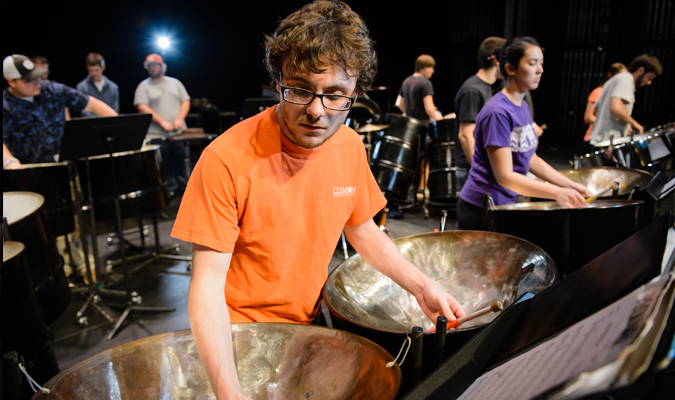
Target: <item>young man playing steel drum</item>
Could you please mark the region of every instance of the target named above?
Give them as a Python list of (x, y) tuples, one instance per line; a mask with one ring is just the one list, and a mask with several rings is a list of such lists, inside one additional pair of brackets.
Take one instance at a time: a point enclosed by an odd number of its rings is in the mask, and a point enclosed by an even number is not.
[(614, 76), (604, 84), (602, 93), (595, 105), (595, 113), (596, 119), (590, 135), (590, 144), (595, 145), (609, 140), (611, 136), (618, 138), (633, 134), (642, 134), (644, 129), (631, 115), (635, 99), (635, 91), (640, 88), (651, 84), (653, 79), (662, 74), (662, 66), (656, 57), (646, 54), (637, 57), (632, 61), (627, 70)]
[(231, 323), (252, 322), (280, 322), (313, 323), (320, 315), (320, 292), (327, 276), (327, 267), (343, 229), (352, 244), (368, 263), (391, 278), (415, 296), (425, 314), (434, 321), (440, 314), (452, 319), (465, 315), (458, 302), (429, 279), (400, 253), (397, 247), (371, 220), (386, 202), (369, 169), (364, 148), (358, 134), (342, 124), (357, 95), (367, 90), (376, 73), (376, 55), (366, 27), (361, 18), (342, 2), (317, 1), (288, 16), (266, 41), (266, 66), (281, 97), (279, 104), (235, 126), (216, 139), (203, 153), (189, 181), (172, 234), (177, 238), (193, 243), (193, 270), (189, 294), (189, 316), (194, 339), (214, 391), (219, 399), (246, 399), (238, 382), (232, 350)]

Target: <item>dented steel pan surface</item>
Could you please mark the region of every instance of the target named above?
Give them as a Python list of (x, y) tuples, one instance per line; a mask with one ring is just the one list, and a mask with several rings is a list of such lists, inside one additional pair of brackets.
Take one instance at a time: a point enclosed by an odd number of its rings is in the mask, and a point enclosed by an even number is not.
[[(610, 187), (614, 182), (618, 182), (623, 186), (619, 191), (619, 196), (626, 196), (630, 194), (635, 185), (639, 185), (640, 190), (644, 190), (653, 178), (652, 174), (641, 170), (611, 167), (597, 167), (593, 168), (585, 168), (560, 171), (559, 172), (573, 181), (582, 184), (588, 188), (594, 195), (603, 191)], [(609, 197), (613, 194), (609, 192), (601, 197)]]
[[(393, 399), (397, 391), (400, 380), (400, 371), (397, 365), (387, 369), (386, 363), (393, 359), (383, 349), (360, 337), (334, 329), (308, 325), (272, 323), (233, 324), (233, 346), (240, 384), (245, 394), (253, 399)], [(38, 392), (33, 399), (199, 399), (215, 398), (197, 350), (190, 329), (141, 339), (100, 353), (66, 370), (49, 381), (45, 386), (52, 391), (49, 395)]]
[[(394, 240), (404, 256), (420, 269), (443, 289), (453, 295), (461, 304), (467, 315), (488, 306), (498, 299), (508, 306), (526, 292), (536, 294), (553, 283), (556, 277), (556, 267), (549, 255), (533, 244), (512, 236), (488, 232), (460, 231), (448, 231), (415, 235)], [(324, 288), (324, 299), (330, 311), (334, 327), (361, 335), (382, 346), (393, 355), (397, 354), (408, 332), (415, 326), (422, 326), (425, 331), (433, 327), (433, 323), (423, 313), (414, 297), (390, 279), (369, 266), (361, 256), (357, 254), (339, 265), (330, 275)], [(478, 332), (480, 327), (494, 319), (497, 314), (489, 314), (464, 324), (461, 329), (448, 331), (444, 354), (444, 359), (448, 357)], [(434, 333), (424, 333), (424, 356), (426, 372), (432, 364)]]

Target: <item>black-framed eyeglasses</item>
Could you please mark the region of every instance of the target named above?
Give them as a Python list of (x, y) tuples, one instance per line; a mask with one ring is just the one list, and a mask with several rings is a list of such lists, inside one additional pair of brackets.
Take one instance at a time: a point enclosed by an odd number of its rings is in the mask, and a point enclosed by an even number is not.
[(338, 111), (346, 111), (351, 109), (356, 99), (356, 96), (351, 96), (332, 94), (320, 94), (304, 89), (284, 86), (281, 82), (282, 77), (280, 72), (279, 83), (282, 99), (287, 102), (300, 105), (308, 105), (313, 101), (315, 97), (319, 97), (323, 106), (327, 109)]

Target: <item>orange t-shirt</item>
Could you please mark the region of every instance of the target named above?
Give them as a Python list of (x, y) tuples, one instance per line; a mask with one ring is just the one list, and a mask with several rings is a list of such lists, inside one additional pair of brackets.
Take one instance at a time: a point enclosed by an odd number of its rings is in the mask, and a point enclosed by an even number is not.
[[(596, 103), (598, 100), (602, 92), (602, 87), (600, 86), (595, 89), (590, 93), (588, 98), (588, 102)], [(590, 124), (585, 134), (584, 139), (586, 142), (590, 141), (590, 135), (594, 124)]]
[(359, 225), (369, 220), (386, 205), (386, 201), (370, 170), (362, 141), (353, 129), (343, 126), (319, 148), (311, 150), (301, 148), (292, 143), (280, 130), (273, 107), (236, 125), (212, 142), (203, 152), (193, 172), (182, 200), (172, 234), (175, 238), (204, 245), (217, 251), (232, 254), (232, 262), (228, 273), (225, 293), (232, 322), (289, 322), (310, 323), (318, 314), (320, 293), (327, 277), (327, 267), (333, 255), (344, 225)]

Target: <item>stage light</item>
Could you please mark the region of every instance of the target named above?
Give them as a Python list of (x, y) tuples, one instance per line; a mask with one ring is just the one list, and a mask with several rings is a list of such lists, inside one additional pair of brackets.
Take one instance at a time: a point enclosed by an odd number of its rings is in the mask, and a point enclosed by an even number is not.
[(165, 37), (160, 37), (157, 41), (158, 46), (162, 49), (167, 49), (169, 48), (171, 44), (169, 38)]

